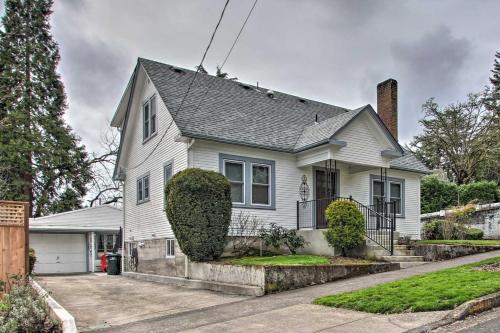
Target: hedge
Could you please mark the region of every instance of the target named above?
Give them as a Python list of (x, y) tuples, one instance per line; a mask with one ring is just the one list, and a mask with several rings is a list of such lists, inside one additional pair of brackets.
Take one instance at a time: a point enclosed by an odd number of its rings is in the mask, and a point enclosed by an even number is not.
[(231, 221), (231, 189), (229, 181), (222, 175), (216, 172), (191, 168), (182, 171), (173, 176), (165, 188), (166, 200), (166, 213), (179, 246), (184, 254), (192, 261), (209, 261), (220, 257), (224, 249), (229, 226)]
[(466, 204), (473, 201), (479, 204), (485, 204), (499, 201), (498, 189), (496, 183), (492, 181), (491, 182), (483, 181), (460, 185), (446, 181), (440, 179), (434, 175), (430, 175), (423, 178), (421, 182), (421, 212), (422, 214), (435, 212), (455, 206)]

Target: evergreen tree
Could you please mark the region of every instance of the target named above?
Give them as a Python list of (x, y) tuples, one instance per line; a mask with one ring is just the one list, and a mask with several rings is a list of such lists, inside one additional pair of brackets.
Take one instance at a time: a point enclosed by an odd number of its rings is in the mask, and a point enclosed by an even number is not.
[(494, 67), (492, 71), (493, 75), (490, 79), (492, 85), (497, 93), (500, 93), (500, 52), (496, 52), (495, 57), (494, 63)]
[(39, 216), (62, 210), (68, 210), (80, 207), (80, 201), (86, 190), (85, 186), (90, 178), (88, 156), (79, 138), (72, 133), (72, 129), (65, 123), (63, 116), (66, 109), (66, 99), (63, 85), (56, 70), (59, 60), (58, 47), (50, 32), (49, 18), (51, 14), (52, 0), (5, 0), (5, 15), (2, 19), (3, 29), (0, 33), (0, 178), (6, 182), (7, 186), (0, 194), (0, 199), (15, 200), (22, 200), (30, 202), (30, 215)]

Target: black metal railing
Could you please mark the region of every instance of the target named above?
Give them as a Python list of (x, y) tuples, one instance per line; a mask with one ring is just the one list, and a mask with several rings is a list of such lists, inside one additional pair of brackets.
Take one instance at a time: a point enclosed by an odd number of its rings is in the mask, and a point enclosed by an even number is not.
[(395, 210), (396, 206), (396, 202), (385, 202), (373, 205), (364, 205), (350, 197), (349, 198), (341, 197), (334, 197), (300, 202), (301, 201), (297, 201), (297, 229), (325, 229), (329, 226), (325, 214), (325, 210), (332, 201), (341, 200), (353, 202), (363, 215), (365, 222), (365, 233), (366, 237), (386, 250), (392, 255), (393, 253), (394, 234), (396, 223)]

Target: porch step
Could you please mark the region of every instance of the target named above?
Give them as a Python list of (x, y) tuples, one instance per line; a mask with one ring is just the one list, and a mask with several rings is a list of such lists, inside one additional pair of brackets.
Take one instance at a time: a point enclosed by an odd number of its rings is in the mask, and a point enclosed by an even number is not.
[(413, 267), (427, 264), (429, 262), (399, 262), (401, 270), (402, 269), (409, 268)]
[(424, 261), (424, 257), (422, 256), (401, 256), (397, 255), (389, 256), (385, 255), (387, 256), (382, 256), (381, 259), (388, 262), (399, 262), (397, 263), (406, 262), (422, 262)]

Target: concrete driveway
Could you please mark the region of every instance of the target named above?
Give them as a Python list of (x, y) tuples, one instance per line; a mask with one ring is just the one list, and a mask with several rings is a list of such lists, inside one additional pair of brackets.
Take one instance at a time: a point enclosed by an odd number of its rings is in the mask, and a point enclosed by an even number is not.
[(75, 318), (79, 331), (86, 331), (131, 323), (142, 320), (197, 310), (247, 299), (249, 297), (229, 295), (201, 290), (196, 290), (135, 280), (119, 276), (109, 276), (102, 273), (93, 274), (58, 276), (39, 276), (35, 278), (44, 289), (50, 293), (52, 297), (70, 312)]

